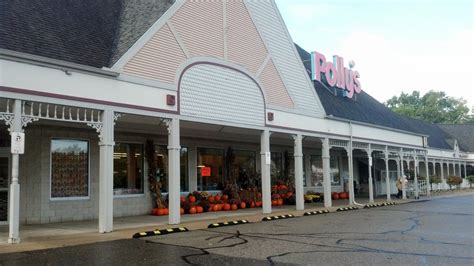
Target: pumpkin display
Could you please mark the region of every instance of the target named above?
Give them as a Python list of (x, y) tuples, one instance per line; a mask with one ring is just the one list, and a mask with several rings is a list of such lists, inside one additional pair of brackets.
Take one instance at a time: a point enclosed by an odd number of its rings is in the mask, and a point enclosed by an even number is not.
[(181, 215), (185, 213), (183, 212), (185, 212), (183, 208), (180, 208), (180, 213)]
[(237, 210), (238, 208), (237, 204), (232, 204), (231, 206), (231, 210)]
[(203, 211), (203, 207), (201, 206), (196, 206), (196, 209), (197, 213), (202, 213)]
[(243, 209), (247, 208), (246, 207), (246, 203), (245, 202), (241, 202), (240, 204), (240, 208)]
[(223, 209), (224, 211), (228, 211), (231, 210), (231, 205), (226, 203), (226, 204), (223, 205)]
[(336, 192), (332, 194), (332, 199), (334, 200), (338, 200), (339, 198), (339, 194)]
[(210, 204), (210, 205), (207, 211), (210, 212), (214, 211), (214, 204)]
[(212, 211), (220, 211), (220, 207), (219, 204), (215, 204), (212, 209), (214, 210)]
[(277, 200), (272, 200), (271, 202), (272, 206), (276, 206), (278, 204)]
[(262, 202), (261, 201), (257, 201), (256, 203), (256, 207), (261, 207), (262, 206)]
[(196, 207), (191, 207), (189, 210), (189, 214), (193, 214), (197, 213), (197, 211)]
[(213, 203), (215, 200), (214, 195), (213, 197), (212, 195), (208, 197), (208, 201), (211, 203)]
[(344, 196), (346, 196), (345, 193), (346, 192), (340, 192), (338, 193), (339, 199), (346, 199), (346, 197)]
[(221, 200), (221, 196), (218, 194), (214, 197), (215, 201), (220, 201)]
[(188, 198), (190, 203), (195, 203), (196, 201), (196, 197), (192, 195), (191, 194)]
[(162, 215), (169, 215), (169, 209), (168, 208), (164, 208), (164, 214)]
[(282, 200), (281, 198), (277, 200), (277, 202), (278, 206), (282, 206), (284, 202), (283, 203), (283, 198)]
[(158, 208), (153, 208), (151, 212), (151, 215), (158, 215), (157, 212), (158, 212)]
[(228, 195), (222, 195), (221, 200), (226, 201), (228, 200)]
[(180, 202), (185, 202), (186, 200), (187, 199), (183, 196), (180, 197)]

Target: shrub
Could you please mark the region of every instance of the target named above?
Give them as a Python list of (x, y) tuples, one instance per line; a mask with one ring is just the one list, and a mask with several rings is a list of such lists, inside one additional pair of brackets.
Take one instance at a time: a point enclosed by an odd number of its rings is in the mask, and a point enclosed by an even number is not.
[(442, 181), (441, 177), (437, 176), (431, 176), (430, 178), (430, 182), (433, 184), (438, 184), (442, 182)]
[(474, 183), (474, 175), (469, 175), (471, 176), (467, 176), (467, 180), (469, 181), (471, 188)]
[(460, 185), (462, 182), (462, 178), (457, 176), (449, 176), (447, 180), (447, 184), (450, 186)]

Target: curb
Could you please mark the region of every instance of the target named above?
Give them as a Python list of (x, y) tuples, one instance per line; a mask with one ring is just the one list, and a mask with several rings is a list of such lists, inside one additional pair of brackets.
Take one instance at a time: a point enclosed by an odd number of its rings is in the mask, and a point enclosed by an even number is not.
[(159, 230), (148, 231), (135, 233), (132, 237), (135, 238), (139, 238), (153, 236), (169, 234), (174, 233), (185, 232), (190, 231), (185, 227), (181, 227), (177, 228), (171, 228)]
[(295, 216), (291, 214), (286, 214), (288, 215), (273, 216), (269, 216), (262, 218), (262, 221), (267, 221), (278, 220), (291, 218), (295, 218)]
[(237, 225), (242, 224), (246, 224), (250, 223), (249, 221), (245, 220), (235, 220), (237, 221), (222, 222), (210, 224), (209, 223), (208, 228), (214, 228), (226, 226)]

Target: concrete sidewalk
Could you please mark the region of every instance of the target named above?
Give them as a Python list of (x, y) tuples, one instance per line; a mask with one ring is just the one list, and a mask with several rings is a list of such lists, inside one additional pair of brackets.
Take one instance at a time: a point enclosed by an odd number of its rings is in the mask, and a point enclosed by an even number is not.
[[(191, 215), (183, 215), (181, 219), (181, 224), (172, 226), (167, 224), (168, 220), (168, 216), (154, 216), (148, 215), (114, 218), (114, 232), (103, 234), (98, 233), (98, 220), (62, 223), (33, 225), (25, 225), (20, 227), (21, 244), (7, 244), (8, 232), (8, 225), (4, 225), (0, 226), (0, 253), (8, 253), (53, 248), (108, 241), (131, 238), (134, 233), (142, 231), (147, 231), (155, 229), (164, 229), (174, 227), (185, 227), (190, 230), (205, 229), (212, 223), (243, 219), (253, 222), (259, 222), (269, 214), (263, 215), (261, 208), (254, 208), (223, 212), (213, 212)], [(294, 206), (290, 205), (275, 207), (272, 208), (272, 215), (292, 214), (296, 216), (301, 216), (308, 211), (316, 211), (325, 209), (323, 203), (306, 203), (304, 211), (296, 211)], [(347, 200), (334, 200), (333, 207), (328, 210), (334, 213), (337, 208), (349, 206)], [(414, 201), (413, 199), (403, 200), (399, 200), (395, 198), (394, 201), (400, 204)], [(362, 204), (368, 204), (368, 199), (363, 199), (357, 198), (356, 202)], [(374, 201), (377, 203), (387, 202), (384, 198), (379, 198)], [(448, 196), (449, 194), (444, 193), (435, 197)], [(454, 195), (466, 194), (457, 192)], [(473, 192), (470, 190), (467, 195)]]

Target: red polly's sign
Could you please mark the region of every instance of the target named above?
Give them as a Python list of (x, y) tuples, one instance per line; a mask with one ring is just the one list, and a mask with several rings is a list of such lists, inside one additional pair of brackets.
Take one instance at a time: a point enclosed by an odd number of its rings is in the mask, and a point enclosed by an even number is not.
[(202, 167), (201, 170), (201, 176), (203, 177), (207, 177), (211, 176), (211, 167)]
[(311, 74), (313, 80), (322, 81), (331, 87), (336, 87), (343, 90), (345, 97), (352, 98), (355, 93), (361, 93), (361, 87), (360, 83), (358, 79), (360, 75), (358, 71), (352, 71), (352, 68), (354, 65), (353, 61), (349, 63), (350, 69), (344, 68), (344, 61), (342, 57), (336, 56), (338, 55), (333, 56), (333, 62), (327, 62), (325, 56), (317, 52), (311, 52), (311, 68), (312, 72)]

